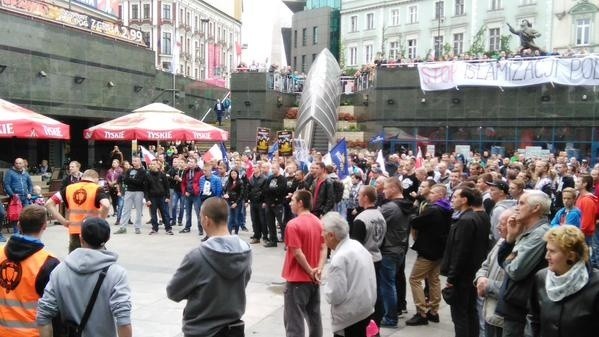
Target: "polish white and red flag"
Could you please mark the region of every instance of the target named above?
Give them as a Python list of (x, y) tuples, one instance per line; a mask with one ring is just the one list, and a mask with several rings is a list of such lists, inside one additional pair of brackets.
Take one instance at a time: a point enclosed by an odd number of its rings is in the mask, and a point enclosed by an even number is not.
[(213, 160), (217, 160), (218, 161), (223, 159), (223, 156), (222, 151), (219, 145), (215, 144), (203, 155), (203, 159), (205, 163), (208, 163)]
[(418, 149), (415, 162), (415, 168), (419, 168), (423, 166), (424, 162), (421, 149), (419, 145), (418, 148)]
[(145, 163), (149, 166), (152, 160), (156, 159), (155, 155), (147, 149), (144, 147), (140, 145), (142, 159), (143, 159)]

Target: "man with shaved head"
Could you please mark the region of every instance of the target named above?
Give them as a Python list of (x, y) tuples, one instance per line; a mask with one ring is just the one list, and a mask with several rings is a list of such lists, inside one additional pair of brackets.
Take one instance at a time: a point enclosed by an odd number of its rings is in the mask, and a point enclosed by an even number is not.
[[(24, 160), (21, 158), (16, 158), (14, 162), (14, 166), (7, 171), (5, 175), (3, 184), (5, 192), (10, 198), (17, 196), (21, 202), (23, 206), (29, 205), (31, 202), (31, 197), (33, 185), (29, 175), (25, 169)], [(12, 223), (15, 232), (17, 231), (16, 222)], [(6, 241), (0, 233), (0, 242)]]

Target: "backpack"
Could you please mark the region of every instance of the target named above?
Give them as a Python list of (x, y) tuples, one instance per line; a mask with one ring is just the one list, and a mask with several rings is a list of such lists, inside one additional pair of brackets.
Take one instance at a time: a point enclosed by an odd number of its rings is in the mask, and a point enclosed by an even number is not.
[(333, 187), (334, 199), (335, 203), (338, 203), (342, 200), (345, 186), (344, 185), (339, 179), (332, 179), (331, 178)]

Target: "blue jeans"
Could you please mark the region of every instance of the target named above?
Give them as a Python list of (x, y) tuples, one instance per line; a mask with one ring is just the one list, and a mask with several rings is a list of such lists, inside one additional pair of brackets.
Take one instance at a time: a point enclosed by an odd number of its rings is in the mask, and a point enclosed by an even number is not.
[(121, 217), (123, 209), (124, 201), (124, 199), (122, 195), (117, 197), (117, 209), (115, 213), (117, 214), (117, 222), (120, 222)]
[(246, 207), (245, 203), (241, 203), (238, 207), (240, 207), (240, 211), (238, 213), (238, 224), (240, 228), (245, 228), (246, 226)]
[[(177, 223), (181, 223), (183, 218), (184, 211), (185, 205), (185, 198), (182, 192), (178, 191), (174, 191), (171, 196), (171, 202), (172, 206), (171, 213), (171, 221), (172, 225), (175, 225), (175, 220), (177, 220)], [(177, 215), (177, 207), (179, 207), (178, 217)]]
[(384, 314), (383, 319), (386, 323), (393, 324), (397, 324), (397, 297), (396, 286), (397, 258), (387, 255), (382, 255), (381, 266), (379, 271), (380, 283), (380, 289), (379, 289), (383, 304), (385, 313)]
[(238, 234), (240, 226), (239, 217), (239, 213), (240, 215), (243, 205), (242, 207), (239, 203), (235, 208), (233, 208), (229, 205), (228, 227), (229, 233), (231, 233)]
[(198, 227), (200, 234), (204, 232), (200, 222), (200, 213), (201, 199), (199, 195), (197, 196), (190, 195), (190, 196), (185, 197), (185, 209), (187, 210), (186, 215), (186, 221), (185, 228), (190, 230), (192, 221), (191, 220), (192, 213), (192, 209), (195, 210), (196, 216), (198, 220)]
[(343, 218), (345, 218), (347, 217), (348, 201), (349, 200), (343, 199), (336, 205), (337, 212), (339, 212)]
[(599, 268), (599, 228), (597, 229), (596, 229), (594, 234), (591, 239), (592, 239), (591, 248), (592, 246), (591, 263), (592, 267), (595, 268)]
[(150, 212), (152, 228), (154, 231), (158, 231), (157, 209), (158, 211), (159, 209), (163, 217), (163, 221), (165, 228), (167, 231), (171, 230), (171, 226), (169, 217), (168, 212), (168, 206), (166, 202), (164, 197), (150, 197), (151, 204), (150, 208)]

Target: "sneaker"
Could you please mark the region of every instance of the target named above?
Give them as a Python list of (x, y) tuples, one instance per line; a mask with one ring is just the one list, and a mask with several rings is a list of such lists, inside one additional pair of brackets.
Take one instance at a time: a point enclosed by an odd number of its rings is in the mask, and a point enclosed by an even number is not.
[(206, 235), (205, 237), (201, 239), (201, 242), (203, 242), (207, 241), (210, 237)]
[(178, 232), (180, 233), (190, 233), (190, 229), (188, 228), (183, 228), (183, 229)]
[(134, 223), (130, 220), (129, 219), (128, 224), (132, 224)]
[(114, 226), (120, 226), (120, 222), (118, 219), (114, 224)]
[(150, 235), (158, 234), (158, 231), (154, 230), (152, 230), (149, 232), (149, 236)]
[(241, 230), (245, 232), (249, 232), (248, 231), (247, 227), (243, 226), (242, 228), (241, 226)]
[[(397, 322), (393, 322), (388, 320), (384, 318), (381, 320), (380, 327), (389, 328), (396, 328), (398, 327)], [(426, 322), (426, 319), (425, 320)]]
[(263, 245), (266, 249), (267, 248), (277, 247), (277, 243), (275, 242), (270, 242), (270, 241), (266, 243)]
[(151, 224), (151, 220), (150, 220), (145, 223), (147, 224)]
[(178, 222), (177, 225), (178, 226), (182, 226), (183, 225), (182, 222)]
[(3, 235), (1, 236), (0, 237), (0, 242), (6, 242), (7, 240)]
[(125, 227), (120, 227), (118, 230), (113, 233), (114, 234), (126, 234), (127, 231)]
[(418, 313), (416, 313), (412, 318), (408, 319), (405, 323), (409, 326), (413, 326), (428, 325), (428, 321), (427, 317), (424, 317)]
[(250, 242), (250, 244), (259, 244), (260, 242), (260, 240), (258, 239), (253, 238)]
[(167, 230), (166, 233), (168, 235), (173, 235), (175, 234), (171, 231), (173, 230)]
[(431, 311), (427, 312), (427, 320), (435, 323), (439, 323), (440, 322), (439, 315), (437, 314), (433, 314), (434, 313), (430, 312)]
[(139, 228), (135, 228), (135, 234), (141, 234), (141, 229)]

